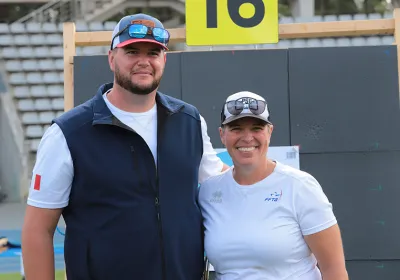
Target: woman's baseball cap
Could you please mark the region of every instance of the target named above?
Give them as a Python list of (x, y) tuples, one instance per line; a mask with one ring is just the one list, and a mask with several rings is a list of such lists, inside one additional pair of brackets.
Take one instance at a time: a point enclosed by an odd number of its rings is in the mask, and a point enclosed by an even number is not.
[(224, 125), (241, 118), (247, 117), (251, 117), (259, 119), (271, 124), (270, 117), (268, 106), (264, 98), (252, 92), (248, 91), (241, 91), (236, 93), (229, 96), (226, 100), (223, 106), (221, 113), (221, 124)]
[[(167, 45), (169, 40), (169, 34), (165, 29), (162, 23), (157, 19), (151, 16), (144, 14), (135, 14), (133, 15), (125, 16), (118, 22), (113, 31), (112, 36), (112, 42), (111, 49), (118, 47), (123, 47), (130, 44), (140, 42), (149, 42), (154, 43), (159, 45), (168, 51)], [(140, 24), (148, 27), (153, 28), (163, 29), (165, 33), (162, 35), (168, 37), (163, 40), (156, 40), (154, 36), (150, 34), (146, 34), (143, 38), (135, 38), (131, 36), (129, 30), (128, 26), (134, 24)]]

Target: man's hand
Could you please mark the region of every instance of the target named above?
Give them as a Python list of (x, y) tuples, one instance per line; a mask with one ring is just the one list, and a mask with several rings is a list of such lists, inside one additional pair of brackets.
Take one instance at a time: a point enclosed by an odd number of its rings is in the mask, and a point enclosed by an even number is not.
[(230, 168), (230, 166), (229, 166), (224, 163), (223, 162), (223, 167), (221, 171), (222, 172), (223, 172)]

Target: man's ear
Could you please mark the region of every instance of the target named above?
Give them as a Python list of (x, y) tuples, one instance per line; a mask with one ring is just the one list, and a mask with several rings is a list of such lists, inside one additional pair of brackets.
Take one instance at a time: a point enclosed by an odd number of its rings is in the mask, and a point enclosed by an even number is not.
[(164, 63), (166, 63), (167, 57), (167, 52), (164, 51)]
[(113, 60), (114, 62), (114, 57), (116, 50), (109, 50), (108, 54), (108, 58), (109, 66), (111, 71), (114, 72), (114, 65)]

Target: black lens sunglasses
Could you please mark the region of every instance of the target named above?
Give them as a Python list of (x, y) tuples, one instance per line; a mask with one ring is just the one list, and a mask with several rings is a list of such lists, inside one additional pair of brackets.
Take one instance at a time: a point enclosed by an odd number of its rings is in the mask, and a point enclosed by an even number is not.
[(227, 111), (232, 115), (238, 115), (246, 108), (250, 110), (254, 115), (258, 115), (262, 114), (265, 110), (266, 106), (266, 102), (262, 100), (258, 100), (253, 98), (245, 97), (246, 98), (241, 98), (239, 99), (226, 102)]

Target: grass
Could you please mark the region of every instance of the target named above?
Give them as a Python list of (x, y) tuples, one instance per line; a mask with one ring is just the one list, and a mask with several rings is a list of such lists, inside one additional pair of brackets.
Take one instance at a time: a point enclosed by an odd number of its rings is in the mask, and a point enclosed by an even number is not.
[[(20, 274), (18, 273), (14, 273), (12, 274), (0, 274), (0, 280), (21, 280), (22, 278)], [(64, 278), (65, 272), (62, 270), (58, 271), (56, 271), (55, 279), (58, 280), (64, 280)]]

